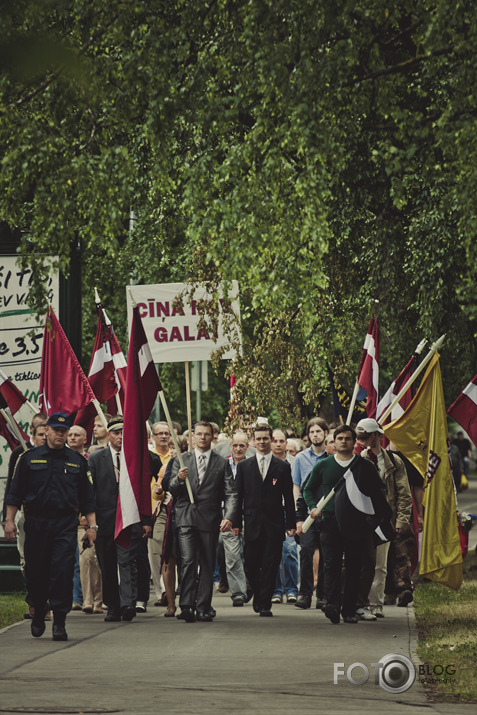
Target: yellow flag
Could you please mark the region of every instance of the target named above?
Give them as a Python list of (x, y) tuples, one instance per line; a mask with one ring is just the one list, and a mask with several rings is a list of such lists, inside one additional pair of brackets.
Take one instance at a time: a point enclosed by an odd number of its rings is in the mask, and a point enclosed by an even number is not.
[(414, 399), (401, 417), (383, 428), (386, 435), (404, 454), (424, 477), (424, 492), (423, 503), (425, 507), (420, 568), (420, 574), (455, 590), (460, 588), (462, 581), (462, 556), (456, 511), (456, 504), (447, 443), (448, 434), (441, 374), (438, 353), (432, 359)]

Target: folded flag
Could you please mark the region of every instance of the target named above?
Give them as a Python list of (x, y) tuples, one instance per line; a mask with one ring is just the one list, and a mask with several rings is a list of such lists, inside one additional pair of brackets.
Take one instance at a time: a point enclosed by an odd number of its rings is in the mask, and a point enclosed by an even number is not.
[(383, 544), (393, 539), (394, 533), (391, 523), (392, 512), (385, 495), (383, 483), (377, 471), (371, 462), (361, 457), (357, 456), (334, 489), (335, 493), (335, 514), (340, 530), (352, 537), (360, 534), (365, 523), (373, 533), (375, 545)]

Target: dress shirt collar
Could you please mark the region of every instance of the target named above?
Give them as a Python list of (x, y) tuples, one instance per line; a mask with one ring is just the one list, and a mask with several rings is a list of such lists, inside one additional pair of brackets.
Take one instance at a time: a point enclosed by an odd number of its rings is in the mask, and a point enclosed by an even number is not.
[(264, 458), (263, 476), (263, 480), (266, 477), (273, 453), (271, 451), (266, 455), (261, 455), (257, 450), (256, 455), (256, 457), (259, 468), (260, 471), (260, 467), (262, 458)]

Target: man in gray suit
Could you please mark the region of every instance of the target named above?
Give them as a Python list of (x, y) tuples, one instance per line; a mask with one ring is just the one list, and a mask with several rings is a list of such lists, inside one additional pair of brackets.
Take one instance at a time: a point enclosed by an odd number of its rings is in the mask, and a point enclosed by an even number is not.
[[(230, 530), (236, 517), (237, 506), (237, 497), (230, 468), (227, 461), (211, 449), (213, 434), (212, 424), (205, 421), (198, 421), (194, 427), (195, 449), (183, 455), (184, 468), (180, 468), (178, 460), (174, 461), (169, 489), (175, 500), (175, 512), (181, 558), (181, 590), (180, 599), (181, 613), (178, 617), (188, 622), (209, 622), (213, 620), (214, 613), (211, 607), (216, 550), (219, 531), (225, 532)], [(191, 504), (184, 482), (188, 476), (195, 503)], [(224, 518), (222, 518), (222, 501), (225, 503)]]

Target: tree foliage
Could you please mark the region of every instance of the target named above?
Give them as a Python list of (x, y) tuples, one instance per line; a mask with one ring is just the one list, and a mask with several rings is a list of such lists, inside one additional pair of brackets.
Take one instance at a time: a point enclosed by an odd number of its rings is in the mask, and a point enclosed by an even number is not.
[[(0, 8), (0, 50), (5, 70), (0, 81), (0, 218), (23, 231), (21, 254), (26, 263), (39, 265), (43, 253), (57, 256), (62, 270), (68, 270), (71, 247), (80, 239), (84, 258), (86, 355), (90, 351), (95, 322), (91, 287), (97, 285), (125, 344), (124, 286), (131, 280), (144, 283), (237, 279), (241, 287), (243, 355), (234, 367), (244, 410), (264, 413), (276, 407), (282, 421), (298, 425), (321, 407), (329, 391), (326, 360), (337, 370), (342, 383), (352, 386), (370, 313), (377, 313), (382, 323), (382, 388), (397, 374), (423, 336), (433, 340), (446, 332), (442, 369), (449, 401), (476, 371), (475, 256), (477, 132), (476, 64), (477, 22), (473, 3), (405, 0), (391, 4), (378, 0), (296, 0), (116, 2), (24, 0)], [(44, 285), (39, 278), (33, 292), (34, 308), (44, 309)], [(165, 368), (172, 381), (178, 370)]]

